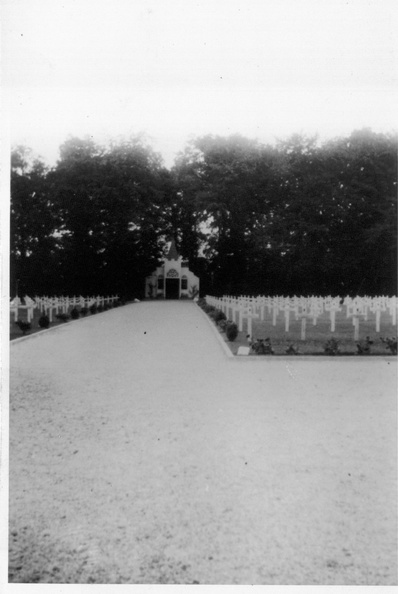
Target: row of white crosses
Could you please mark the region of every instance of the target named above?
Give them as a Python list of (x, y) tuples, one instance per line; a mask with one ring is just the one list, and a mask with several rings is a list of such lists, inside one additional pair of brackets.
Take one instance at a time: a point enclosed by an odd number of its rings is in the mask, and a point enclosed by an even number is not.
[(246, 318), (248, 329), (248, 334), (252, 335), (252, 320), (260, 318), (263, 319), (264, 312), (262, 310), (262, 316), (256, 311), (251, 298), (245, 298), (241, 297), (237, 298), (233, 297), (225, 296), (221, 298), (217, 298), (209, 296), (206, 296), (206, 302), (220, 310), (225, 314), (227, 318), (231, 320), (238, 325), (238, 330), (243, 331), (243, 322)]
[(352, 317), (354, 328), (354, 339), (358, 341), (359, 333), (359, 327), (360, 319), (363, 318), (367, 322), (369, 311), (375, 314), (376, 333), (380, 333), (380, 328), (381, 312), (388, 312), (391, 317), (391, 324), (396, 327), (398, 301), (396, 297), (389, 297), (381, 296), (379, 297), (357, 297), (353, 298), (347, 297), (344, 300), (344, 305), (346, 308), (346, 314), (347, 318)]
[(224, 312), (227, 318), (236, 323), (239, 331), (243, 331), (243, 321), (247, 321), (247, 332), (252, 338), (252, 321), (256, 319), (265, 320), (266, 310), (272, 318), (272, 323), (275, 327), (280, 313), (284, 313), (285, 333), (289, 332), (291, 314), (294, 314), (296, 320), (301, 320), (301, 340), (305, 340), (307, 320), (311, 320), (315, 327), (319, 316), (325, 312), (329, 312), (330, 322), (330, 331), (334, 334), (336, 327), (336, 313), (342, 311), (343, 305), (346, 309), (347, 318), (352, 317), (354, 329), (354, 340), (358, 340), (360, 319), (368, 320), (368, 311), (375, 313), (376, 323), (376, 332), (380, 332), (380, 320), (381, 312), (388, 311), (391, 317), (391, 322), (395, 327), (398, 302), (397, 297), (367, 297), (343, 298), (330, 296), (326, 297), (297, 297), (265, 296), (251, 297), (245, 296), (237, 297), (225, 296), (218, 298), (211, 296), (206, 296), (206, 302)]
[(19, 297), (14, 298), (10, 303), (10, 311), (14, 316), (14, 320), (18, 321), (18, 313), (21, 308), (27, 310), (27, 320), (29, 323), (33, 319), (34, 309), (38, 308), (41, 313), (48, 315), (50, 322), (53, 322), (53, 314), (66, 313), (71, 309), (78, 307), (89, 307), (94, 304), (98, 306), (113, 303), (119, 299), (118, 295), (104, 297), (99, 295), (92, 297), (70, 297), (66, 296), (56, 297), (50, 297), (46, 296), (40, 297), (36, 296), (34, 300), (27, 296), (24, 297), (25, 304), (23, 306)]
[(106, 303), (107, 304), (112, 303), (118, 300), (118, 296), (104, 297), (99, 295), (95, 297), (67, 297), (55, 297), (51, 298), (47, 297), (36, 297), (35, 301), (41, 312), (49, 316), (50, 323), (53, 319), (53, 310), (57, 316), (58, 313), (68, 313), (69, 309), (80, 307), (81, 308), (85, 307), (88, 308), (92, 305), (102, 306)]
[(33, 300), (27, 296), (24, 297), (25, 304), (22, 304), (21, 300), (17, 295), (10, 303), (10, 314), (14, 314), (14, 322), (18, 321), (18, 313), (20, 309), (26, 310), (27, 314), (27, 320), (29, 323), (33, 319), (34, 311), (35, 307), (36, 309), (36, 304), (34, 300)]
[[(315, 326), (317, 322), (317, 318), (324, 312), (324, 298), (312, 297), (308, 298), (298, 297), (267, 297), (263, 296), (257, 297), (232, 297), (226, 296), (218, 298), (207, 296), (205, 301), (224, 312), (227, 318), (230, 317), (233, 322), (237, 323), (239, 332), (243, 330), (243, 321), (247, 320), (247, 332), (252, 338), (252, 321), (255, 319), (265, 320), (266, 310), (272, 317), (272, 323), (275, 327), (280, 312), (284, 312), (285, 328), (285, 332), (289, 332), (290, 322), (290, 314), (294, 313), (296, 320), (301, 319), (301, 339), (305, 341), (307, 319), (311, 318)], [(333, 330), (334, 332), (334, 319), (335, 311), (333, 308)]]

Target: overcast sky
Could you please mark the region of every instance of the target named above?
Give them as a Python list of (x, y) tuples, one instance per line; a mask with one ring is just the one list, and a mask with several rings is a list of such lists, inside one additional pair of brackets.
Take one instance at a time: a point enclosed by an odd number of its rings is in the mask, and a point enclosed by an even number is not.
[(161, 152), (168, 166), (177, 152), (182, 149), (190, 135), (239, 133), (265, 142), (297, 132), (318, 133), (323, 138), (350, 133), (353, 129), (367, 126), (377, 131), (389, 131), (397, 128), (398, 83), (398, 1), (392, 0), (102, 0), (3, 0), (3, 87), (6, 91), (11, 144), (27, 144), (51, 166), (56, 161), (60, 144), (70, 135), (91, 135), (99, 144), (112, 137), (145, 131), (153, 148)]

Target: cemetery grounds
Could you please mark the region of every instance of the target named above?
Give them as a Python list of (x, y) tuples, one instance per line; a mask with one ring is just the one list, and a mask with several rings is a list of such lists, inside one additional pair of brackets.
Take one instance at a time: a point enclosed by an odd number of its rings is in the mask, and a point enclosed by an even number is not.
[[(356, 341), (354, 339), (354, 331), (352, 319), (347, 319), (343, 311), (336, 314), (336, 330), (332, 333), (330, 329), (330, 321), (326, 313), (319, 317), (315, 327), (309, 319), (306, 328), (306, 339), (301, 341), (301, 321), (292, 317), (288, 334), (284, 329), (284, 320), (280, 315), (275, 326), (272, 323), (272, 315), (263, 322), (257, 320), (253, 320), (253, 339), (269, 338), (276, 355), (285, 355), (286, 348), (292, 344), (296, 347), (301, 355), (321, 356), (325, 354), (323, 348), (328, 339), (333, 338), (338, 342), (341, 355), (350, 356), (357, 355)], [(371, 356), (387, 356), (391, 354), (387, 349), (385, 344), (381, 342), (380, 337), (387, 337), (396, 336), (396, 327), (392, 327), (390, 317), (387, 312), (382, 312), (380, 322), (380, 333), (375, 332), (375, 321), (374, 316), (370, 315), (368, 321), (361, 320), (360, 327), (359, 341), (364, 341), (368, 335), (373, 342), (371, 349)], [(240, 346), (247, 346), (247, 323), (234, 342), (226, 341), (232, 353), (236, 355)]]
[[(285, 312), (280, 308), (275, 315), (271, 306), (263, 309), (263, 320), (259, 314), (259, 306), (255, 303), (256, 298), (235, 298), (237, 310), (241, 309), (246, 313), (242, 317), (241, 328), (236, 338), (232, 341), (228, 340), (224, 328), (217, 325), (220, 332), (232, 353), (236, 356), (241, 347), (246, 347), (257, 340), (269, 339), (274, 356), (285, 355), (289, 346), (293, 346), (297, 355), (310, 356), (325, 356), (325, 344), (332, 339), (336, 341), (338, 349), (335, 354), (339, 356), (355, 356), (359, 354), (357, 344), (363, 345), (369, 339), (369, 352), (363, 356), (388, 356), (392, 354), (382, 339), (397, 337), (396, 313), (397, 300), (393, 298), (395, 311), (383, 306), (377, 311), (372, 311), (372, 299), (363, 300), (369, 304), (364, 309), (360, 297), (356, 297), (349, 305), (335, 306), (333, 313), (334, 320), (332, 329), (330, 310), (322, 311), (313, 318), (308, 310), (304, 317), (290, 309), (287, 331)], [(232, 321), (231, 310), (228, 305), (228, 297), (216, 298), (207, 296), (203, 303), (210, 304), (220, 311), (226, 311), (228, 320)], [(353, 303), (361, 303), (361, 313), (356, 316), (352, 312)], [(246, 315), (257, 312), (250, 321)], [(303, 300), (308, 309), (308, 298), (297, 298)], [(238, 324), (239, 315), (235, 315), (234, 320)], [(258, 356), (251, 349), (250, 356)], [(333, 302), (338, 303), (339, 298), (335, 298)], [(254, 305), (247, 306), (251, 301)], [(323, 298), (317, 298), (321, 303)], [(381, 300), (388, 301), (388, 297)], [(303, 334), (303, 320), (305, 325)], [(275, 298), (266, 298), (272, 301)]]

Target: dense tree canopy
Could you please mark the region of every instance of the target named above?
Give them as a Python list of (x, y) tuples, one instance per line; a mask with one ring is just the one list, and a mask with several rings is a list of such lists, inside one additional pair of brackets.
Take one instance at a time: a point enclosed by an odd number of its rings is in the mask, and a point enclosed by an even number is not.
[(11, 155), (11, 295), (19, 282), (20, 294), (67, 294), (119, 293), (129, 296), (142, 296), (145, 276), (156, 266), (168, 235), (175, 236), (180, 253), (190, 261), (191, 267), (201, 278), (202, 291), (218, 294), (395, 294), (397, 262), (396, 206), (397, 198), (397, 139), (395, 134), (376, 134), (367, 129), (321, 144), (316, 139), (295, 135), (269, 147), (239, 136), (223, 137), (206, 136), (193, 140), (178, 157), (171, 171), (166, 169), (158, 155), (139, 137), (100, 147), (90, 139), (69, 138), (60, 148), (60, 160), (50, 171), (40, 160), (34, 160), (27, 148), (17, 146)]
[(212, 288), (214, 293), (281, 294), (303, 293), (334, 294), (359, 293), (363, 294), (396, 293), (396, 185), (397, 181), (396, 136), (377, 134), (364, 130), (319, 146), (316, 138), (307, 138), (297, 135), (277, 143), (276, 147), (263, 146), (240, 137), (221, 138), (209, 136), (195, 140), (176, 165), (177, 170), (183, 167), (187, 199), (194, 202), (199, 218), (206, 224), (207, 234), (205, 249), (211, 264)]
[(30, 151), (22, 147), (17, 147), (13, 152), (11, 158), (11, 197), (10, 220), (10, 278), (11, 284), (10, 293), (14, 295), (20, 282), (20, 291), (26, 291), (31, 288), (37, 278), (40, 289), (42, 286), (40, 279), (50, 277), (57, 273), (59, 258), (59, 237), (55, 234), (60, 222), (54, 200), (47, 182), (48, 172), (43, 163), (37, 159), (32, 162)]

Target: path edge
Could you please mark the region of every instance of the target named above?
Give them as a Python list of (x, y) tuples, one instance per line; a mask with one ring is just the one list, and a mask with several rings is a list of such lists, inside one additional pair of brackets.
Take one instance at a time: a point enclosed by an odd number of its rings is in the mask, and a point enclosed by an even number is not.
[(216, 337), (224, 353), (228, 359), (235, 359), (235, 355), (231, 351), (221, 335), (217, 328), (200, 306), (197, 305), (197, 309), (199, 310), (206, 320), (208, 324), (211, 328), (213, 333)]

